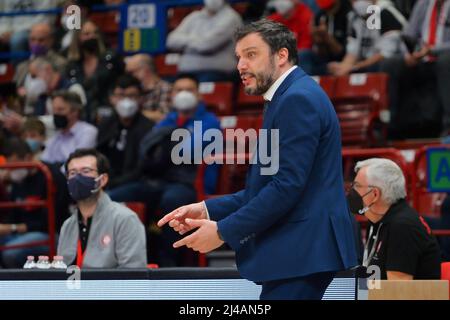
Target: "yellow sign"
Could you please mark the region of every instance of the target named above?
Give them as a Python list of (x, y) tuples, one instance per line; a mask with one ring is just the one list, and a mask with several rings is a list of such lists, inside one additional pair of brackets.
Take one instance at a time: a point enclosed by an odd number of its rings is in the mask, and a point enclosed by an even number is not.
[(124, 33), (124, 50), (127, 51), (139, 51), (141, 48), (141, 31), (142, 30), (133, 28), (131, 29), (126, 29)]

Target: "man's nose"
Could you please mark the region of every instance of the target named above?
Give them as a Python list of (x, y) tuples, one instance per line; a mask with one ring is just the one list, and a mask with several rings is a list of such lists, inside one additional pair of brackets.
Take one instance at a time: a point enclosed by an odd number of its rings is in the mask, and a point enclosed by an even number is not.
[(238, 71), (241, 73), (242, 73), (242, 72), (247, 70), (248, 66), (245, 60), (243, 59), (239, 59), (237, 66)]

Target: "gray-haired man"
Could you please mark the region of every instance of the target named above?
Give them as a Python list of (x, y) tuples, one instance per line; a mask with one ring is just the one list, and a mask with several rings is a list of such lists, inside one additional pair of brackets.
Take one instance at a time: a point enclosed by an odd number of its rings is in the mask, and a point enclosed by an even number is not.
[(381, 274), (381, 279), (396, 280), (429, 279), (440, 279), (440, 251), (439, 246), (429, 227), (423, 219), (406, 201), (405, 180), (402, 170), (396, 163), (387, 159), (374, 158), (358, 162), (355, 169), (357, 173), (347, 197), (351, 213), (364, 214), (369, 220), (368, 232), (363, 259), (363, 266), (379, 266)]

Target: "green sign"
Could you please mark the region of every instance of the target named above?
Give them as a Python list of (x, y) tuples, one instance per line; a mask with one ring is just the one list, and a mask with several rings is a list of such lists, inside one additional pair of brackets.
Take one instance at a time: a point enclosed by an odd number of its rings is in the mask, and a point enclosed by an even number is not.
[(450, 148), (431, 148), (427, 150), (428, 177), (428, 190), (431, 192), (450, 192)]

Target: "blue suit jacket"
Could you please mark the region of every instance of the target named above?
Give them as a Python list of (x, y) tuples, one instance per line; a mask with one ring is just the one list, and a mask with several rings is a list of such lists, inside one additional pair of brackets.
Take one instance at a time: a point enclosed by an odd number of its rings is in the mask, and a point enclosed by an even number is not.
[(256, 282), (260, 282), (304, 276), (315, 273), (347, 269), (357, 264), (354, 235), (344, 192), (342, 168), (340, 128), (333, 106), (321, 87), (299, 68), (295, 68), (288, 76), (277, 90), (264, 115), (263, 129), (279, 129), (279, 171), (274, 175), (261, 175), (260, 170), (262, 166), (259, 161), (250, 166), (245, 189), (234, 194), (205, 201), (211, 219), (217, 221), (219, 230), (225, 241), (235, 250), (238, 268), (243, 277)]

